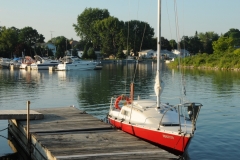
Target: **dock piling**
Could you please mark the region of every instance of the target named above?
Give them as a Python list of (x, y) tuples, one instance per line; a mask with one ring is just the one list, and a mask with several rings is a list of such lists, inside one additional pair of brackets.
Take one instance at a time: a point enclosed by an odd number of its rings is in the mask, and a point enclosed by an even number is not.
[(29, 151), (30, 156), (31, 158), (31, 145), (30, 130), (30, 126), (29, 128), (30, 124), (30, 101), (27, 101), (27, 147)]
[(30, 101), (27, 101), (27, 139), (29, 143), (29, 123), (30, 115), (29, 117), (30, 107)]

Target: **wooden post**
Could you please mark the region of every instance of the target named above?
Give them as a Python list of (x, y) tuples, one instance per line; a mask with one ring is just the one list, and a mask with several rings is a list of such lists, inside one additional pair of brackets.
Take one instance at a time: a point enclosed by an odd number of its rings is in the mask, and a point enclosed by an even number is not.
[(27, 70), (30, 71), (31, 70), (31, 66), (27, 66)]
[(10, 66), (10, 70), (13, 70), (14, 69), (14, 65), (12, 63)]
[(130, 86), (130, 93), (131, 103), (134, 99), (134, 83), (131, 83)]
[(49, 67), (49, 71), (52, 72), (54, 68), (53, 67)]
[(30, 138), (29, 133), (29, 124), (30, 114), (29, 116), (30, 108), (30, 101), (27, 101), (27, 140), (29, 144), (29, 138), (30, 140), (29, 136)]
[(31, 144), (30, 131), (30, 126), (29, 128), (30, 124), (30, 101), (27, 101), (27, 147), (29, 151), (29, 159), (31, 159), (31, 152), (32, 152), (31, 148)]

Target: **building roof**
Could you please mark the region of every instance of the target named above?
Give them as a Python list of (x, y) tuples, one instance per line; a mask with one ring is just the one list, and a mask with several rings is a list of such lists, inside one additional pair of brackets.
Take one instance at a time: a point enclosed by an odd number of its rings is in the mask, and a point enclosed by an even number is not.
[(148, 50), (142, 50), (138, 52), (141, 53), (145, 53), (151, 51), (155, 51), (151, 49), (146, 49)]
[(70, 45), (75, 46), (78, 44), (79, 44), (79, 42), (74, 40), (73, 40), (69, 42)]

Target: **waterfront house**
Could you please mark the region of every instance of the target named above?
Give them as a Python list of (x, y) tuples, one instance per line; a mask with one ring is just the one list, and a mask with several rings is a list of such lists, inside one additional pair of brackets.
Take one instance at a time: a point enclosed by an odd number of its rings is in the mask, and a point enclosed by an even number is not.
[(177, 49), (171, 51), (174, 53), (174, 54), (183, 58), (184, 57), (190, 56), (190, 55), (189, 51), (188, 51), (184, 49), (176, 50)]
[(138, 56), (142, 58), (146, 58), (149, 59), (155, 57), (156, 57), (156, 51), (155, 51), (151, 49), (147, 50), (143, 50), (139, 52), (138, 51)]
[(47, 48), (51, 50), (54, 56), (55, 56), (56, 52), (56, 46), (52, 43), (37, 43), (33, 46), (35, 47), (39, 47), (39, 46), (43, 48)]

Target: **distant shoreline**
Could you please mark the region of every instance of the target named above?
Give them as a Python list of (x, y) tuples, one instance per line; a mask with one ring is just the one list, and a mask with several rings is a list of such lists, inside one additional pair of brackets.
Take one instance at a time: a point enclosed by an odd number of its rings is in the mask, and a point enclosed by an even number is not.
[[(226, 68), (212, 67), (201, 66), (197, 67), (191, 66), (182, 66), (183, 68), (192, 69), (201, 69), (214, 70), (218, 70), (233, 71), (240, 71), (240, 68)], [(175, 68), (176, 68), (176, 67), (170, 66), (168, 67)], [(178, 69), (180, 67), (178, 66), (177, 66)]]

